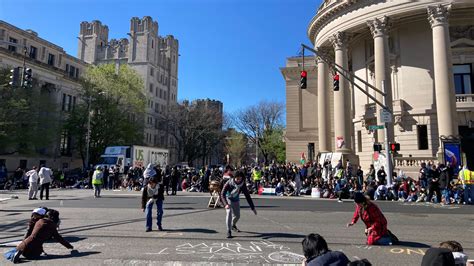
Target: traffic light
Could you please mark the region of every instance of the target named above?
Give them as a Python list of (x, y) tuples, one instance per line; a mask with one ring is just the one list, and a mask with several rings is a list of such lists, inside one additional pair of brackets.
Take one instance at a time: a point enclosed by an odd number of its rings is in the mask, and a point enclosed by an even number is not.
[(301, 71), (300, 87), (302, 89), (306, 89), (307, 87), (307, 71), (303, 71), (305, 70)]
[(30, 68), (26, 68), (24, 71), (23, 76), (23, 80), (22, 87), (25, 88), (30, 88), (32, 85), (32, 69)]
[(334, 91), (339, 91), (339, 74), (336, 73), (333, 78), (333, 87)]
[(399, 151), (400, 149), (400, 144), (398, 143), (390, 143), (390, 150), (393, 152)]
[(382, 145), (379, 143), (374, 143), (373, 147), (374, 151), (379, 152), (382, 150)]
[(10, 70), (11, 74), (10, 75), (10, 80), (9, 85), (13, 87), (18, 87), (20, 84), (20, 74), (21, 68), (19, 67), (17, 67)]

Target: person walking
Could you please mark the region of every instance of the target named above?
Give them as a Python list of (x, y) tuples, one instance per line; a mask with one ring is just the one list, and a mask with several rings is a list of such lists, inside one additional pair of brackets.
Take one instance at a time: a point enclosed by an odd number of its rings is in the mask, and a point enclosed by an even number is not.
[(152, 231), (152, 213), (153, 205), (156, 204), (157, 210), (157, 225), (159, 231), (163, 231), (162, 223), (163, 211), (164, 191), (164, 187), (160, 184), (161, 180), (158, 180), (155, 176), (149, 179), (147, 186), (145, 186), (143, 190), (141, 203), (142, 211), (145, 212), (146, 220), (146, 232)]
[(103, 173), (103, 186), (105, 190), (108, 190), (109, 184), (109, 170), (107, 166), (104, 166)]
[(383, 214), (377, 205), (374, 204), (361, 193), (359, 192), (354, 194), (354, 201), (356, 204), (356, 208), (351, 222), (347, 224), (347, 227), (353, 226), (357, 222), (359, 218), (364, 222), (366, 226), (365, 233), (367, 237), (367, 245), (389, 245), (396, 244), (398, 240), (387, 228), (387, 221)]
[(439, 182), (439, 169), (436, 169), (436, 165), (432, 165), (429, 176), (428, 177), (428, 188), (429, 186), (428, 196), (426, 201), (431, 204), (431, 200), (433, 196), (433, 193), (436, 193), (436, 203), (441, 203), (441, 192)]
[(39, 178), (36, 165), (35, 167), (34, 165), (31, 170), (26, 173), (26, 176), (28, 176), (29, 186), (28, 197), (29, 195), (29, 200), (37, 200), (38, 184), (38, 180)]
[(45, 190), (45, 199), (48, 200), (49, 200), (49, 191), (50, 183), (52, 182), (51, 175), (52, 177), (52, 172), (50, 168), (48, 168), (43, 165), (40, 169), (38, 174), (40, 179), (40, 184), (41, 188), (40, 193), (40, 199), (43, 200), (43, 193)]
[(237, 171), (234, 176), (234, 177), (227, 181), (222, 190), (221, 195), (221, 200), (226, 210), (226, 218), (227, 234), (227, 238), (232, 238), (231, 229), (237, 232), (241, 232), (236, 226), (236, 224), (240, 218), (240, 193), (244, 194), (249, 205), (254, 214), (257, 215), (257, 211), (256, 210), (249, 192), (245, 183), (245, 174), (241, 171)]
[(96, 169), (93, 174), (92, 179), (92, 183), (94, 190), (94, 198), (100, 198), (101, 189), (103, 182), (103, 176), (102, 168), (101, 166), (97, 166)]

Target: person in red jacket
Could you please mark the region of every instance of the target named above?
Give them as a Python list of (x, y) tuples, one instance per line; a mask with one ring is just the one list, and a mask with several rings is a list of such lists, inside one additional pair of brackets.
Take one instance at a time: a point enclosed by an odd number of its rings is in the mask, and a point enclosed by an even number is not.
[(354, 196), (354, 200), (356, 204), (356, 208), (351, 222), (347, 224), (347, 228), (353, 225), (357, 222), (359, 218), (364, 222), (366, 226), (365, 233), (367, 236), (367, 245), (391, 245), (398, 241), (394, 235), (393, 238), (391, 232), (387, 228), (387, 221), (383, 214), (377, 205), (374, 204), (361, 193), (357, 192)]

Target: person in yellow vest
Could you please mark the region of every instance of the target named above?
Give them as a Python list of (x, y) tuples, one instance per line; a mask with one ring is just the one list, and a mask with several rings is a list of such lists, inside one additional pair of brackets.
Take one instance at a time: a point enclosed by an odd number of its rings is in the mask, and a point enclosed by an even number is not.
[(462, 182), (464, 190), (464, 203), (467, 204), (474, 204), (474, 171), (471, 171), (469, 168), (465, 167), (464, 169), (459, 172), (459, 177), (458, 177)]
[(254, 184), (254, 188), (257, 193), (258, 193), (258, 188), (262, 178), (262, 173), (258, 167), (257, 165), (253, 170), (252, 173), (252, 177)]
[(103, 173), (102, 168), (101, 166), (97, 166), (96, 169), (93, 174), (92, 179), (92, 184), (94, 188), (94, 198), (100, 198), (101, 187), (103, 183)]

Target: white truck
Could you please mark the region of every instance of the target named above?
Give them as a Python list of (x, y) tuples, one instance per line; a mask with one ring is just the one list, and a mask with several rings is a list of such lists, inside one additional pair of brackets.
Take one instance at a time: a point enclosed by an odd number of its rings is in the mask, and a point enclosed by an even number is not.
[(169, 150), (160, 148), (141, 146), (134, 145), (130, 146), (112, 146), (106, 147), (104, 154), (101, 157), (98, 166), (106, 166), (110, 168), (112, 166), (119, 166), (120, 170), (120, 173), (124, 173), (125, 168), (136, 167), (146, 167), (150, 163), (163, 167), (169, 163)]

